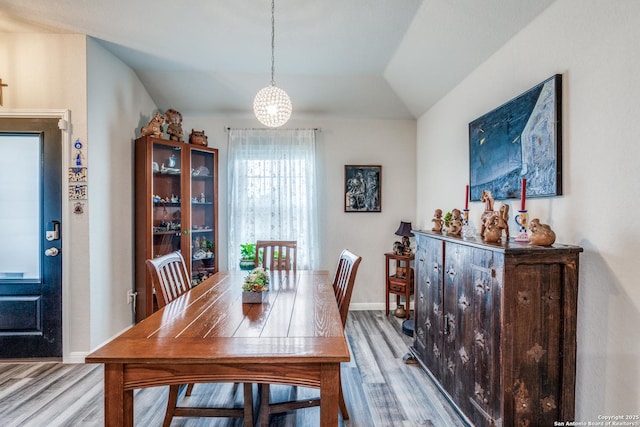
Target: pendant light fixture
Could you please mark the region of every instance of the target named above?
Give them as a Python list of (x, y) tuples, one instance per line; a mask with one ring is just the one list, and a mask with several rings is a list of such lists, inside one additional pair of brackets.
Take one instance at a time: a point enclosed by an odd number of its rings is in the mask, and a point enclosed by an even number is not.
[(271, 82), (269, 86), (263, 88), (259, 91), (254, 99), (253, 107), (255, 115), (262, 124), (268, 127), (279, 127), (285, 124), (290, 118), (292, 111), (292, 106), (290, 98), (284, 90), (276, 86), (274, 78), (275, 62), (275, 57), (274, 53), (275, 47), (275, 21), (274, 17), (275, 13), (275, 0), (272, 0), (271, 15), (272, 13), (271, 49), (272, 53), (271, 58)]

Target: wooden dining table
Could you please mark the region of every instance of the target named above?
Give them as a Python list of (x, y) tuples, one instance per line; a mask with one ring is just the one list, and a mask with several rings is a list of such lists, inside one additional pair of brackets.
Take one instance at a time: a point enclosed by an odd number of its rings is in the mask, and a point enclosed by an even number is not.
[[(246, 271), (217, 273), (166, 306), (111, 340), (87, 356), (85, 362), (104, 364), (105, 426), (133, 426), (134, 389), (176, 384), (218, 382), (263, 383), (314, 387), (320, 389), (320, 426), (338, 426), (339, 377), (340, 363), (350, 361), (350, 355), (329, 274), (325, 271), (271, 271), (268, 298), (264, 303), (243, 304), (241, 294)], [(250, 426), (254, 420), (244, 420)]]

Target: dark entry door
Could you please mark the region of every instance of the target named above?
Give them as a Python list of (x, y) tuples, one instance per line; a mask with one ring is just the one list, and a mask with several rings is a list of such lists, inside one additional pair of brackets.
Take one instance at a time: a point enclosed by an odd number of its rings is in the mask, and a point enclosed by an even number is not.
[(62, 356), (62, 281), (61, 166), (62, 138), (57, 119), (43, 118), (0, 118), (0, 358), (37, 358)]

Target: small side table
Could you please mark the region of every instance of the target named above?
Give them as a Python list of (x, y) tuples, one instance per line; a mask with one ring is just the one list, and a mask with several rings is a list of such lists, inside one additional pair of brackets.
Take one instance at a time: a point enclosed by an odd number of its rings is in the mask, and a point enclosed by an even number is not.
[(414, 292), (414, 272), (410, 262), (415, 259), (414, 253), (408, 256), (400, 255), (393, 253), (385, 253), (385, 260), (386, 303), (386, 314), (389, 315), (389, 294), (396, 294), (396, 305), (400, 305), (401, 296), (405, 297), (406, 314), (404, 318), (409, 319), (410, 315), (410, 297)]

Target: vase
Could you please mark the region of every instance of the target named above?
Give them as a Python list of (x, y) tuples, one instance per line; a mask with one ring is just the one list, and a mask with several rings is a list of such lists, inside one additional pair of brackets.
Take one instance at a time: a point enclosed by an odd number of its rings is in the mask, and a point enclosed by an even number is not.
[(527, 231), (527, 210), (518, 210), (519, 214), (515, 216), (515, 221), (519, 228), (519, 233), (515, 239), (515, 241), (522, 242), (529, 242), (530, 240)]
[(253, 259), (241, 259), (239, 263), (239, 266), (241, 270), (252, 270), (255, 266), (255, 260)]
[(242, 296), (242, 302), (243, 304), (248, 303), (262, 303), (268, 300), (268, 291), (258, 292), (243, 291)]

